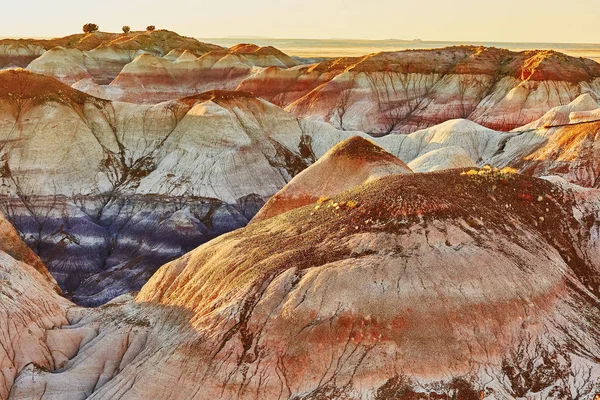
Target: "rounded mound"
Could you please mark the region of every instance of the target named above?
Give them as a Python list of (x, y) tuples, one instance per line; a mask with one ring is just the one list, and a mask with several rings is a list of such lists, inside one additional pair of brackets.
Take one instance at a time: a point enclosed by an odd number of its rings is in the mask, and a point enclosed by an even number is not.
[(316, 202), (320, 198), (332, 196), (387, 175), (411, 173), (411, 169), (399, 159), (369, 140), (359, 136), (355, 136), (337, 144), (314, 164), (296, 176), (281, 190), (270, 199), (254, 218), (254, 222), (264, 220), (299, 207)]
[(81, 105), (93, 97), (73, 89), (69, 86), (51, 77), (30, 72), (20, 69), (16, 70), (8, 70), (0, 71), (0, 98), (7, 99), (29, 99), (39, 103), (46, 101), (58, 101)]
[[(284, 365), (289, 397), (309, 392), (336, 393), (332, 398), (368, 398), (393, 378), (396, 371), (406, 371), (417, 378), (434, 379), (468, 374), (472, 365), (500, 365), (509, 348), (524, 334), (538, 339), (561, 314), (575, 318), (578, 334), (588, 336), (586, 316), (578, 308), (594, 309), (594, 297), (581, 288), (598, 288), (599, 276), (591, 261), (583, 258), (576, 246), (583, 245), (568, 195), (552, 183), (503, 171), (487, 169), (479, 170), (388, 176), (325, 201), (318, 210), (313, 206), (303, 207), (230, 233), (161, 268), (139, 294), (138, 301), (154, 302), (191, 311), (193, 329), (211, 333), (188, 347), (204, 362), (199, 371), (207, 371), (202, 386), (208, 393), (225, 391), (225, 397), (242, 387), (252, 393), (258, 390), (264, 398), (276, 398), (282, 381), (277, 375)], [(245, 371), (259, 367), (261, 379), (245, 379)], [(553, 329), (554, 339), (565, 338)]]

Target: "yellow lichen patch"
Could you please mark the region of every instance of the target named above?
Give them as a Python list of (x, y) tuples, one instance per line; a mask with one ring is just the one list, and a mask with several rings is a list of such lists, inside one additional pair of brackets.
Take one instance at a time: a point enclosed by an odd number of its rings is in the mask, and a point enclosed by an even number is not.
[(348, 200), (346, 203), (346, 207), (352, 209), (357, 207), (358, 203), (356, 201), (352, 200)]
[(320, 204), (318, 205), (325, 203), (329, 201), (331, 199), (328, 197), (321, 197), (317, 200), (317, 204)]
[(514, 168), (509, 167), (505, 167), (500, 170), (501, 175), (502, 174), (517, 174), (518, 172), (518, 170)]
[(508, 179), (512, 179), (515, 174), (518, 174), (518, 170), (510, 167), (505, 167), (501, 169), (487, 165), (478, 170), (474, 169), (467, 171), (460, 172), (462, 176), (466, 176), (471, 178), (475, 178), (485, 180)]

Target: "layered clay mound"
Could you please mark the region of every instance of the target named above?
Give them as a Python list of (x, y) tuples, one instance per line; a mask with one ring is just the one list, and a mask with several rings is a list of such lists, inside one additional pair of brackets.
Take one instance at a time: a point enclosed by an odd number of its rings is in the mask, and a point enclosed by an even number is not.
[(590, 94), (586, 93), (581, 95), (567, 105), (556, 107), (550, 110), (539, 119), (516, 129), (518, 131), (523, 131), (529, 129), (535, 129), (545, 127), (564, 125), (574, 122), (571, 118), (572, 114), (575, 116), (599, 109), (600, 105), (596, 101)]
[[(24, 107), (32, 106), (49, 102), (53, 102), (72, 107), (81, 106), (87, 101), (92, 99), (89, 95), (73, 89), (57, 80), (46, 76), (29, 72), (21, 69), (15, 70), (6, 70), (0, 71), (0, 101), (6, 102), (3, 106), (11, 105), (15, 112), (21, 113)], [(2, 113), (9, 110), (3, 109)]]
[(38, 256), (27, 246), (13, 226), (8, 222), (4, 216), (0, 212), (0, 238), (3, 238), (0, 242), (0, 252), (5, 253), (17, 261), (32, 267), (49, 283), (53, 286), (56, 291), (60, 293), (60, 291), (56, 282)]
[(113, 40), (104, 42), (96, 49), (109, 48), (116, 51), (123, 50), (142, 50), (154, 54), (161, 55), (165, 55), (174, 50), (189, 51), (198, 54), (202, 54), (222, 48), (217, 45), (201, 42), (193, 38), (182, 36), (174, 32), (166, 30), (156, 30), (151, 32), (145, 31), (135, 32), (131, 32), (127, 34), (119, 34)]
[(509, 133), (495, 131), (481, 126), (469, 120), (451, 120), (435, 126), (406, 135), (390, 135), (375, 139), (376, 143), (403, 161), (415, 172), (427, 172), (447, 169), (489, 165), (501, 168), (508, 166), (518, 169), (521, 173), (538, 177), (552, 175), (560, 176), (570, 182), (586, 187), (598, 187), (600, 172), (598, 161), (598, 150), (597, 137), (600, 130), (600, 120), (597, 108), (590, 111), (571, 111), (579, 109), (589, 109), (595, 106), (595, 101), (588, 96), (583, 95), (571, 104), (553, 109), (541, 120)]
[(61, 38), (47, 39), (0, 39), (0, 69), (15, 67), (19, 67), (24, 68), (28, 66), (30, 62), (42, 55), (46, 51), (55, 47), (69, 47), (75, 43), (78, 43), (86, 34), (76, 34)]
[(429, 172), (440, 171), (448, 169), (467, 168), (476, 167), (477, 165), (466, 150), (458, 146), (449, 146), (430, 151), (412, 160), (408, 165), (414, 172)]
[(515, 61), (509, 67), (514, 68), (522, 74), (518, 77), (523, 80), (544, 81), (563, 81), (575, 83), (586, 81), (590, 81), (600, 76), (600, 65), (591, 59), (571, 57), (566, 55), (552, 50), (545, 51), (526, 51), (519, 53)]
[(91, 79), (92, 77), (85, 65), (87, 58), (82, 51), (75, 49), (67, 49), (60, 47), (56, 47), (46, 52), (38, 58), (34, 60), (28, 65), (27, 69), (32, 72), (51, 76), (69, 85), (71, 85), (80, 80), (85, 79)]
[[(215, 91), (154, 105), (143, 105), (104, 101), (74, 90), (52, 78), (23, 71), (0, 72), (0, 130), (6, 143), (2, 150), (2, 195), (10, 197), (12, 210), (8, 217), (54, 275), (67, 296), (79, 304), (97, 305), (128, 291), (139, 289), (159, 266), (221, 234), (246, 225), (268, 199), (335, 145), (352, 136), (370, 137), (364, 133), (340, 131), (323, 122), (300, 119), (272, 104), (241, 91)], [(509, 165), (536, 176), (554, 174), (585, 186), (595, 186), (597, 174), (594, 160), (594, 124), (582, 124), (576, 134), (577, 125), (504, 133), (491, 130), (466, 119), (457, 119), (407, 135), (391, 135), (371, 140), (419, 172), (487, 164), (502, 167)]]
[(387, 175), (412, 173), (411, 169), (400, 160), (372, 142), (359, 136), (355, 136), (340, 143), (330, 150), (314, 164), (297, 175), (280, 191), (269, 200), (252, 220), (254, 222), (262, 221), (293, 209), (325, 199)]
[(9, 264), (0, 252), (0, 294), (1, 354), (1, 397), (57, 399), (89, 397), (98, 399), (187, 398), (274, 399), (393, 399), (398, 398), (449, 399), (504, 399), (525, 398), (564, 399), (564, 393), (578, 393), (586, 398), (594, 395), (595, 386), (577, 383), (587, 372), (595, 380), (600, 352), (597, 342), (599, 268), (594, 221), (599, 216), (599, 191), (579, 188), (563, 182), (559, 185), (490, 168), (481, 170), (387, 176), (325, 201), (320, 208), (302, 207), (223, 236), (162, 267), (131, 304), (124, 298), (85, 313), (73, 308), (32, 275), (38, 274), (27, 265)]
[(154, 103), (186, 96), (210, 90), (235, 90), (241, 81), (254, 73), (257, 68), (268, 67), (274, 67), (284, 69), (297, 65), (299, 63), (275, 48), (263, 48), (252, 45), (239, 45), (227, 50), (215, 50), (198, 57), (189, 52), (183, 53), (173, 61), (171, 57), (158, 58), (148, 54), (143, 54), (124, 67), (122, 71), (111, 84), (111, 88), (118, 88), (122, 94), (117, 100), (141, 103)]
[(0, 72), (0, 133), (4, 139), (0, 167), (2, 209), (55, 277), (67, 297), (81, 305), (98, 305), (129, 291), (139, 289), (159, 266), (222, 234), (246, 225), (265, 202), (295, 176), (340, 141), (352, 136), (325, 125), (305, 124), (281, 109), (248, 93), (216, 91), (155, 105), (141, 105), (104, 101), (77, 91), (52, 78), (21, 70)]
[[(457, 157), (463, 160), (464, 166), (470, 166), (474, 164), (482, 164), (497, 153), (506, 137), (512, 137), (513, 135), (491, 130), (466, 119), (457, 119), (447, 121), (435, 126), (406, 135), (390, 135), (376, 139), (377, 143), (408, 164), (434, 151), (450, 148), (459, 149)], [(446, 161), (449, 167), (453, 164), (450, 159)], [(465, 157), (471, 158), (470, 163)], [(446, 153), (452, 158), (450, 154)]]
[(600, 144), (599, 140), (600, 126), (600, 121), (569, 124), (565, 126), (543, 128), (545, 140), (532, 151), (520, 160), (514, 160), (513, 165), (519, 168), (524, 173), (536, 176), (557, 175), (562, 177), (571, 182), (588, 187), (600, 187)]
[(41, 46), (23, 39), (19, 40), (14, 40), (4, 39), (0, 41), (0, 69), (13, 68), (19, 67), (24, 68), (32, 61), (44, 53), (45, 49)]
[(260, 50), (261, 48), (260, 46), (253, 44), (245, 44), (241, 43), (230, 47), (230, 50), (236, 53), (254, 53)]
[[(148, 32), (131, 32), (127, 34), (118, 34), (99, 32), (71, 36), (49, 40), (22, 39), (17, 41), (0, 41), (0, 63), (4, 59), (7, 66), (11, 65), (25, 67), (32, 71), (52, 76), (70, 85), (82, 79), (93, 79), (96, 83), (106, 85), (113, 81), (125, 65), (129, 63), (141, 54), (151, 54), (158, 57), (163, 57), (173, 52), (201, 54), (220, 49), (221, 47), (200, 42), (195, 39), (181, 36), (173, 32), (162, 30)], [(15, 61), (9, 61), (14, 57)]]
[(87, 51), (100, 48), (111, 48), (115, 50), (143, 50), (158, 53), (166, 54), (175, 49), (187, 50), (198, 53), (203, 53), (222, 48), (219, 46), (201, 42), (195, 39), (179, 35), (174, 32), (166, 30), (156, 30), (154, 31), (135, 31), (128, 33), (115, 33), (99, 32), (75, 34), (59, 38), (47, 39), (4, 39), (0, 41), (0, 46), (12, 46), (19, 48), (31, 46), (36, 46), (45, 50), (49, 50), (56, 47), (61, 47)]
[(355, 59), (343, 58), (338, 63), (329, 61), (310, 67), (306, 66), (288, 70), (271, 70), (253, 75), (240, 83), (240, 89), (249, 90), (266, 99), (281, 105), (297, 115), (330, 122), (340, 129), (359, 130), (374, 134), (407, 133), (455, 118), (467, 118), (487, 127), (502, 131), (510, 130), (538, 119), (551, 108), (569, 103), (583, 93), (590, 93), (597, 97), (600, 92), (600, 65), (590, 60), (569, 57), (559, 53), (543, 51), (513, 52), (501, 49), (465, 46), (441, 49), (404, 51), (374, 54)]
[(197, 55), (193, 53), (186, 50), (175, 60), (173, 61), (178, 62), (184, 62), (193, 61), (197, 59), (198, 57)]
[[(552, 110), (538, 122), (511, 132), (501, 132), (488, 129), (468, 120), (451, 120), (435, 126), (406, 135), (391, 135), (373, 139), (376, 143), (403, 161), (415, 172), (427, 172), (448, 169), (489, 165), (501, 168), (508, 166), (518, 169), (521, 173), (538, 177), (552, 175), (560, 176), (570, 182), (586, 187), (598, 187), (600, 172), (597, 160), (598, 138), (600, 115), (598, 109), (587, 111), (570, 111), (577, 109), (588, 109), (594, 107), (594, 100), (584, 95), (570, 105), (562, 106)], [(540, 128), (534, 126), (544, 123)]]
[[(580, 222), (594, 216), (585, 214), (568, 192), (544, 181), (489, 169), (462, 174), (458, 171), (388, 176), (332, 198), (317, 209), (313, 206), (300, 208), (230, 233), (161, 268), (139, 294), (137, 300), (188, 313), (191, 333), (177, 336), (183, 340), (176, 355), (164, 347), (157, 353), (145, 352), (153, 366), (163, 358), (188, 363), (193, 369), (173, 361), (163, 364), (160, 375), (151, 367), (124, 368), (118, 382), (132, 385), (132, 392), (185, 398), (200, 392), (206, 397), (253, 398), (258, 392), (261, 398), (386, 398), (377, 393), (404, 393), (406, 386), (395, 387), (403, 374), (421, 383), (466, 376), (475, 392), (493, 389), (493, 398), (518, 398), (537, 391), (544, 398), (556, 398), (561, 376), (575, 376), (578, 365), (591, 365), (598, 354), (595, 323), (600, 316), (596, 306), (600, 270), (593, 243), (594, 235)], [(99, 399), (117, 388), (111, 381), (98, 392)], [(176, 396), (167, 388), (175, 378), (179, 382)], [(520, 371), (532, 377), (522, 381)], [(553, 360), (548, 366), (544, 353)]]
[(15, 379), (28, 365), (51, 370), (58, 367), (52, 353), (52, 344), (45, 341), (53, 335), (47, 331), (68, 324), (65, 311), (71, 304), (56, 293), (57, 285), (37, 256), (22, 241), (13, 227), (0, 214), (0, 379), (0, 399), (8, 399)]
[(257, 66), (267, 67), (274, 66), (288, 68), (299, 65), (300, 63), (275, 47), (270, 46), (262, 47), (251, 44), (239, 44), (230, 48), (230, 50), (235, 54), (241, 54), (253, 62)]

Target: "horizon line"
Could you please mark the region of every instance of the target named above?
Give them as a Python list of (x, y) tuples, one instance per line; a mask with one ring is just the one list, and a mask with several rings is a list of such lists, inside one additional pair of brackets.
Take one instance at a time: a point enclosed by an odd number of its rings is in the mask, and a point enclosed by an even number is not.
[[(517, 41), (495, 40), (479, 40), (475, 39), (463, 40), (448, 40), (426, 39), (417, 38), (413, 39), (388, 38), (384, 39), (354, 38), (319, 38), (297, 37), (276, 37), (249, 35), (210, 36), (202, 36), (194, 35), (189, 37), (199, 40), (213, 39), (220, 40), (231, 40), (242, 39), (261, 40), (320, 41), (324, 42), (331, 41), (347, 41), (382, 42), (387, 42), (424, 43), (453, 43), (478, 44), (482, 45), (485, 43), (508, 44), (529, 44), (560, 45), (571, 45), (600, 46), (600, 43), (590, 42), (559, 42), (537, 41)], [(9, 39), (16, 39), (49, 40), (68, 36), (84, 32), (76, 32), (62, 36), (33, 36), (29, 37), (21, 36), (0, 36), (0, 40)], [(117, 34), (121, 32), (101, 31), (104, 33), (113, 33)], [(171, 31), (179, 34), (176, 30)], [(166, 31), (171, 29), (162, 29)]]

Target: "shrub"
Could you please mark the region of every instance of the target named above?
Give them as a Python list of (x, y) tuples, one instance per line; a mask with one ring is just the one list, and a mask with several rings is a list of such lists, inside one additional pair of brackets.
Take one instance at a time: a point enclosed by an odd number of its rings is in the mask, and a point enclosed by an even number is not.
[(146, 30), (149, 32), (151, 32), (155, 30), (157, 28), (153, 25), (150, 25), (146, 27)]
[(123, 33), (127, 34), (129, 33), (131, 29), (130, 30), (130, 26), (126, 26), (126, 25), (122, 27), (122, 29)]
[(84, 33), (91, 33), (95, 32), (99, 30), (99, 26), (96, 24), (92, 23), (88, 23), (82, 26), (84, 27), (82, 28)]
[(513, 178), (515, 174), (518, 174), (518, 170), (510, 167), (505, 167), (501, 169), (493, 167), (487, 165), (478, 170), (474, 169), (460, 173), (461, 175), (469, 177), (477, 178), (481, 178), (485, 180), (489, 180), (493, 181), (499, 179), (503, 179), (505, 180)]

